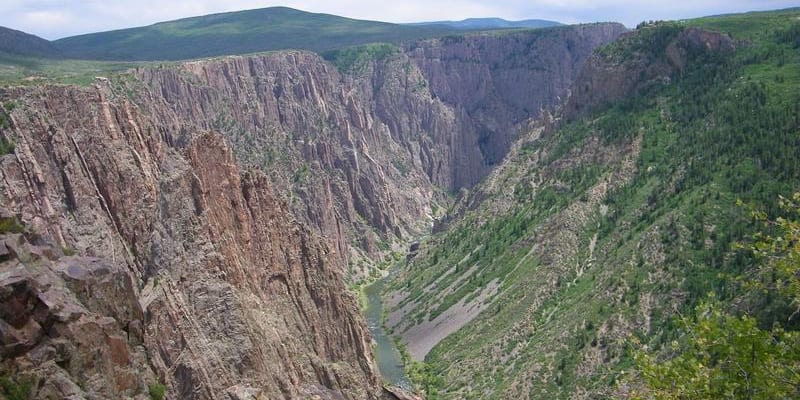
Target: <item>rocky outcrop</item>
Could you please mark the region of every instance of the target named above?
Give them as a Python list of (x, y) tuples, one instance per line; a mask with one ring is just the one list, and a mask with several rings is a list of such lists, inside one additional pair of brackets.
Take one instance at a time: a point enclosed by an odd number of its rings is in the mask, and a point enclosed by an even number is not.
[(618, 24), (599, 24), (545, 30), (439, 39), (408, 44), (398, 53), (370, 63), (360, 73), (343, 74), (314, 53), (285, 52), (253, 57), (230, 57), (219, 60), (190, 62), (167, 68), (141, 68), (134, 73), (136, 79), (122, 86), (148, 114), (156, 116), (159, 126), (175, 130), (213, 130), (223, 133), (241, 163), (267, 171), (276, 187), (294, 201), (289, 203), (297, 216), (317, 229), (352, 268), (351, 274), (359, 275), (358, 260), (375, 259), (396, 239), (413, 236), (429, 229), (433, 212), (447, 201), (436, 187), (453, 190), (476, 183), (504, 156), (522, 121), (538, 117), (541, 110), (556, 107), (585, 60), (596, 46), (613, 41), (625, 28)]
[[(241, 171), (222, 137), (214, 133), (162, 131), (125, 99), (111, 100), (108, 83), (100, 83), (93, 88), (53, 87), (17, 90), (4, 93), (21, 105), (12, 114), (11, 130), (16, 142), (15, 154), (2, 157), (2, 203), (14, 211), (34, 231), (87, 257), (98, 257), (109, 271), (122, 271), (135, 286), (122, 285), (127, 279), (115, 278), (117, 292), (99, 280), (87, 293), (79, 279), (93, 273), (70, 267), (51, 267), (75, 301), (99, 316), (112, 316), (109, 327), (102, 325), (90, 344), (105, 336), (123, 338), (111, 350), (132, 348), (140, 340), (156, 380), (164, 383), (171, 398), (194, 399), (233, 398), (305, 398), (313, 394), (327, 398), (378, 398), (380, 389), (372, 360), (368, 333), (329, 249), (316, 235), (294, 221), (283, 201), (275, 198), (269, 180), (259, 171)], [(141, 376), (125, 386), (106, 385), (102, 380), (96, 383), (106, 391), (94, 390), (86, 366), (77, 365), (68, 372), (72, 385), (89, 390), (88, 397), (115, 398), (141, 395)], [(118, 331), (137, 318), (142, 321), (141, 339)], [(118, 357), (111, 351), (96, 356), (110, 366)], [(81, 329), (73, 314), (62, 318), (69, 329)], [(123, 308), (120, 299), (138, 299), (136, 307)], [(33, 338), (14, 354), (36, 347)], [(18, 357), (10, 364), (23, 369), (25, 365)], [(27, 300), (38, 295), (35, 289), (28, 289)], [(13, 271), (13, 264), (3, 263), (3, 271)], [(16, 321), (14, 327), (25, 327), (27, 323)], [(103, 364), (92, 364), (101, 371)]]
[(143, 343), (143, 329), (144, 315), (136, 296), (132, 279), (119, 265), (100, 258), (66, 256), (61, 248), (45, 243), (30, 233), (7, 233), (0, 235), (0, 248), (4, 254), (0, 266), (0, 336), (2, 361), (0, 369), (35, 388), (34, 397), (44, 399), (118, 398), (146, 398), (147, 385), (157, 383), (156, 378), (149, 365)]
[(602, 51), (593, 54), (585, 64), (574, 82), (570, 97), (565, 107), (564, 117), (572, 119), (631, 95), (642, 93), (650, 87), (670, 82), (675, 75), (683, 72), (692, 57), (716, 57), (730, 55), (734, 48), (734, 42), (727, 34), (707, 31), (699, 28), (686, 28), (670, 23), (657, 23), (626, 34), (617, 42)]
[[(436, 200), (429, 179), (413, 166), (413, 161), (373, 113), (369, 82), (355, 81), (343, 75), (317, 55), (305, 52), (283, 52), (261, 57), (233, 57), (213, 62), (192, 62), (168, 69), (143, 69), (136, 71), (136, 85), (143, 83), (144, 87), (132, 87), (139, 105), (157, 120), (159, 126), (171, 126), (174, 131), (191, 130), (215, 130), (225, 135), (240, 163), (265, 171), (283, 196), (290, 199), (290, 206), (298, 217), (317, 229), (326, 238), (345, 263), (363, 253), (376, 259), (381, 242), (421, 232), (430, 218), (430, 205)], [(410, 96), (419, 109), (437, 107), (433, 100)]]
[[(617, 25), (594, 25), (416, 43), (384, 59), (372, 61), (359, 73), (343, 74), (316, 54), (294, 51), (145, 67), (110, 79), (99, 78), (92, 87), (52, 86), (1, 89), (0, 102), (14, 101), (14, 111), (1, 107), (9, 122), (0, 133), (15, 143), (14, 153), (0, 157), (0, 202), (54, 249), (65, 248), (81, 256), (73, 259), (58, 253), (46, 263), (25, 264), (26, 273), (12, 273), (8, 288), (24, 282), (18, 303), (29, 313), (24, 319), (4, 319), (3, 341), (11, 344), (3, 370), (43, 380), (44, 386), (81, 388), (89, 398), (141, 397), (150, 381), (164, 383), (169, 398), (194, 399), (303, 398), (366, 399), (385, 396), (374, 367), (368, 333), (343, 280), (366, 270), (358, 263), (373, 262), (391, 249), (391, 244), (428, 229), (437, 205), (446, 202), (441, 188), (454, 189), (477, 182), (502, 157), (521, 122), (556, 104), (581, 64), (595, 46), (613, 40), (623, 29)], [(59, 355), (36, 359), (54, 363), (55, 384), (24, 359), (55, 340), (49, 325), (54, 321), (79, 332), (81, 317), (41, 314), (39, 300), (51, 287), (58, 289), (63, 303), (107, 324), (89, 335), (57, 336), (83, 352), (86, 344), (99, 344), (95, 362), (61, 365)], [(1, 275), (20, 268), (12, 260), (1, 265)], [(129, 370), (143, 373), (114, 386)], [(95, 377), (102, 369), (115, 368), (113, 375)]]
[(402, 389), (396, 387), (390, 386), (386, 386), (384, 390), (384, 395), (387, 400), (420, 400), (423, 399), (419, 396), (409, 393)]

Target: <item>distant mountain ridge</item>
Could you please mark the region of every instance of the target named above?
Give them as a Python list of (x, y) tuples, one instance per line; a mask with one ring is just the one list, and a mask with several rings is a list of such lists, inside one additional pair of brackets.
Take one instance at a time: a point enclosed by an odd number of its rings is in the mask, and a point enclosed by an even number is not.
[(31, 56), (49, 58), (60, 57), (63, 53), (48, 40), (17, 30), (0, 26), (0, 52), (25, 56)]
[(144, 61), (149, 60), (174, 60), (258, 52), (285, 49), (303, 49), (317, 52), (372, 42), (395, 42), (445, 34), (455, 29), (443, 26), (414, 27), (375, 21), (358, 20), (328, 14), (312, 13), (285, 7), (271, 7), (259, 9), (222, 13), (163, 22), (148, 26), (74, 36), (57, 40), (53, 43), (71, 57), (83, 59)]
[(530, 19), (513, 21), (494, 17), (496, 18), (470, 18), (458, 21), (449, 21), (451, 20), (410, 23), (405, 25), (420, 26), (446, 26), (458, 29), (467, 30), (496, 29), (523, 28), (543, 28), (564, 25), (556, 21), (537, 19)]
[(145, 26), (79, 35), (50, 41), (12, 29), (0, 28), (0, 52), (33, 57), (115, 61), (166, 61), (243, 54), (286, 49), (298, 49), (322, 52), (370, 43), (382, 42), (393, 43), (480, 30), (515, 28), (538, 28), (562, 25), (558, 22), (541, 20), (508, 21), (498, 18), (473, 18), (461, 21), (449, 21), (402, 24), (353, 19), (329, 14), (307, 12), (286, 7), (269, 7), (258, 9), (220, 13), (163, 22)]

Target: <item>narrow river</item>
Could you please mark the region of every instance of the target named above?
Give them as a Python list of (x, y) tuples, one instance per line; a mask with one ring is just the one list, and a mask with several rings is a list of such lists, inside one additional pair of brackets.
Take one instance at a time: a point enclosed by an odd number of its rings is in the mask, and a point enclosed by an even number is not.
[(375, 343), (375, 349), (376, 359), (380, 373), (386, 383), (410, 391), (412, 387), (405, 374), (400, 353), (391, 338), (384, 330), (382, 324), (383, 304), (381, 298), (381, 292), (385, 281), (381, 279), (364, 288), (364, 293), (367, 300), (367, 305), (365, 311), (365, 317), (371, 334)]

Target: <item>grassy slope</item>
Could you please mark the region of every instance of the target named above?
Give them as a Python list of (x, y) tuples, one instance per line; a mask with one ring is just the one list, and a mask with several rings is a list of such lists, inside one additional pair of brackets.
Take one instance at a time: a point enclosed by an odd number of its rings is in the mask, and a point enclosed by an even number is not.
[(145, 63), (92, 61), (86, 60), (48, 59), (0, 52), (0, 87), (11, 85), (31, 85), (49, 83), (88, 85), (98, 76), (106, 76), (124, 71), (137, 65), (141, 65)]
[(442, 26), (420, 26), (416, 27), (379, 22), (350, 19), (333, 15), (310, 13), (283, 7), (268, 8), (218, 14), (189, 18), (142, 27), (76, 36), (58, 40), (53, 43), (71, 57), (89, 59), (122, 60), (175, 60), (231, 54), (239, 54), (289, 48), (322, 51), (375, 42), (395, 42), (445, 34), (456, 30)]
[[(428, 320), (459, 300), (472, 297), (481, 286), (499, 278), (502, 290), (475, 320), (437, 345), (427, 357), (428, 370), (443, 381), (430, 386), (431, 398), (587, 398), (610, 396), (630, 362), (627, 352), (628, 335), (636, 335), (657, 348), (676, 334), (669, 317), (676, 310), (691, 311), (691, 305), (710, 290), (724, 291), (725, 274), (742, 274), (750, 264), (748, 258), (731, 250), (731, 244), (752, 230), (743, 212), (734, 205), (736, 199), (774, 205), (777, 194), (788, 194), (800, 185), (800, 94), (800, 52), (798, 48), (799, 10), (697, 19), (679, 26), (651, 27), (636, 33), (641, 38), (656, 30), (669, 36), (690, 25), (726, 32), (742, 42), (731, 57), (694, 56), (683, 76), (562, 127), (551, 138), (524, 138), (509, 160), (481, 189), (488, 197), (445, 231), (424, 242), (421, 254), (393, 283), (394, 289), (404, 289), (419, 305), (411, 317)], [(438, 288), (447, 287), (475, 264), (478, 272), (464, 279), (446, 296), (425, 294), (424, 289), (436, 280)], [(632, 42), (604, 49), (608, 57), (641, 50), (659, 53), (659, 49), (631, 49)], [(626, 171), (624, 157), (633, 153), (636, 169)], [(766, 325), (777, 312), (767, 306), (761, 316)], [(598, 197), (587, 188), (609, 187), (608, 193)]]

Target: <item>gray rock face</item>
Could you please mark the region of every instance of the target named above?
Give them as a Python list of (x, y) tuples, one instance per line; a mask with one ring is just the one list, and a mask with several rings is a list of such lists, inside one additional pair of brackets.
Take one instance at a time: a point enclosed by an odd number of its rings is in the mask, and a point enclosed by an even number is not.
[[(343, 283), (345, 275), (359, 276), (361, 260), (374, 260), (391, 249), (388, 244), (428, 229), (436, 204), (445, 202), (440, 187), (454, 189), (477, 182), (504, 155), (518, 125), (559, 101), (573, 75), (595, 46), (613, 40), (624, 28), (611, 24), (486, 36), (469, 36), (461, 41), (439, 40), (407, 45), (399, 54), (369, 63), (363, 71), (346, 76), (315, 54), (293, 51), (183, 63), (176, 66), (142, 68), (110, 80), (99, 78), (91, 88), (52, 86), (1, 89), (0, 100), (17, 103), (2, 134), (16, 143), (14, 154), (0, 157), (0, 202), (56, 250), (37, 250), (47, 262), (46, 276), (59, 290), (50, 296), (66, 305), (41, 319), (40, 277), (16, 264), (15, 246), (0, 247), (0, 272), (10, 311), (3, 313), (3, 334), (4, 370), (46, 379), (53, 392), (96, 398), (145, 397), (146, 383), (163, 382), (170, 398), (193, 399), (250, 398), (377, 398), (384, 395), (373, 363), (369, 335), (353, 299)], [(53, 367), (52, 380), (24, 362), (49, 340), (47, 324), (54, 318), (76, 334), (58, 336), (77, 349), (74, 358), (87, 357), (83, 339), (102, 348), (95, 361)], [(128, 357), (116, 386), (94, 372), (113, 367), (124, 352)], [(83, 314), (104, 321), (90, 331), (81, 324)], [(80, 257), (63, 257), (60, 248), (73, 249)], [(29, 317), (15, 319), (17, 311)]]
[(584, 63), (596, 47), (611, 42), (625, 31), (624, 25), (616, 24), (595, 24), (502, 35), (488, 34), (423, 41), (407, 46), (405, 50), (426, 76), (434, 96), (454, 109), (458, 134), (450, 154), (451, 175), (445, 180), (435, 182), (451, 189), (472, 186), (486, 176), (492, 168), (504, 158), (512, 142), (518, 135), (520, 124), (532, 118), (538, 118), (542, 110), (551, 110), (567, 97), (569, 89)]
[[(2, 302), (18, 306), (2, 316), (15, 330), (3, 330), (4, 346), (11, 358), (4, 371), (40, 376), (25, 357), (33, 357), (53, 318), (75, 335), (59, 332), (56, 336), (76, 347), (76, 357), (99, 357), (93, 362), (70, 363), (54, 386), (83, 389), (89, 398), (120, 398), (146, 396), (145, 382), (163, 382), (172, 398), (209, 399), (225, 397), (230, 392), (253, 393), (262, 398), (304, 398), (319, 385), (348, 399), (378, 398), (381, 389), (373, 365), (368, 334), (353, 299), (344, 286), (340, 268), (321, 239), (292, 218), (285, 203), (274, 196), (269, 181), (259, 172), (241, 172), (221, 135), (198, 132), (176, 146), (161, 138), (151, 121), (136, 114), (130, 103), (108, 101), (108, 87), (101, 83), (92, 89), (55, 87), (28, 89), (14, 97), (25, 104), (25, 111), (13, 114), (17, 154), (2, 158), (2, 203), (14, 210), (31, 229), (58, 244), (95, 259), (62, 257), (49, 266), (48, 285), (62, 290), (37, 292), (38, 278), (15, 274), (7, 285), (17, 301)], [(92, 371), (106, 371), (117, 358), (115, 351), (134, 353), (137, 347), (143, 361), (130, 367), (130, 385), (116, 386), (92, 375)], [(34, 317), (19, 321), (5, 318), (19, 310), (29, 310)], [(104, 343), (102, 334), (108, 336), (109, 353), (89, 350), (96, 343)], [(91, 313), (103, 322), (85, 328), (82, 315)], [(0, 264), (0, 271), (16, 271), (13, 259)], [(37, 318), (37, 309), (45, 306), (55, 317)], [(38, 397), (54, 398), (43, 392)]]

